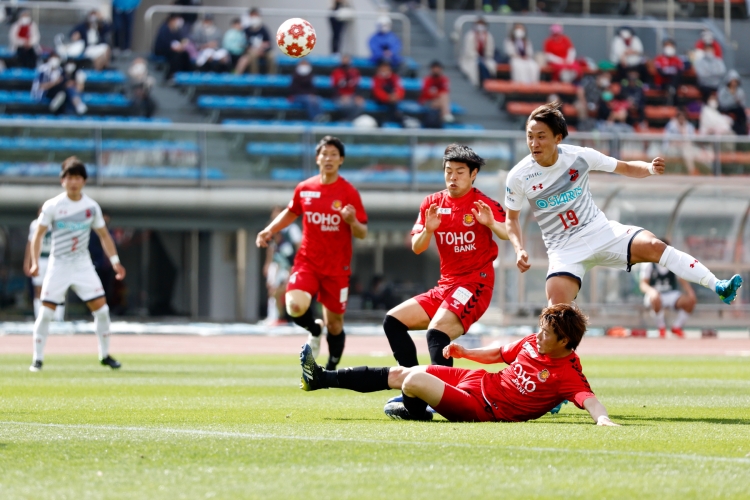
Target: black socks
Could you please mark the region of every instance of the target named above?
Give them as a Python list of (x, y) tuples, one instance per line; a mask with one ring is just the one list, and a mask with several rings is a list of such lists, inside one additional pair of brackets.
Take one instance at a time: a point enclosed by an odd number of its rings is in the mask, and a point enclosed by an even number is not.
[(411, 416), (416, 419), (422, 419), (428, 406), (426, 402), (418, 398), (412, 397), (407, 396), (402, 392), (404, 406)]
[(443, 349), (450, 344), (450, 339), (447, 334), (435, 329), (430, 329), (427, 331), (426, 338), (430, 355), (431, 364), (438, 365), (453, 367), (453, 358), (446, 359), (443, 355)]
[(293, 317), (292, 319), (294, 323), (303, 328), (309, 332), (316, 337), (320, 336), (321, 332), (321, 326), (315, 322), (312, 309), (312, 303), (311, 305), (304, 314), (298, 317)]
[(390, 368), (386, 367), (382, 368), (377, 368), (363, 366), (359, 367), (349, 368), (324, 372), (324, 382), (327, 387), (332, 387), (352, 390), (357, 392), (366, 393), (380, 391), (389, 389), (388, 376)]
[(418, 365), (417, 352), (415, 344), (409, 335), (407, 326), (393, 316), (386, 315), (383, 323), (383, 327), (394, 356), (400, 366), (411, 367)]
[(327, 334), (327, 339), (329, 351), (329, 359), (325, 370), (335, 370), (340, 360), (344, 350), (345, 342), (345, 333), (343, 329), (339, 335)]

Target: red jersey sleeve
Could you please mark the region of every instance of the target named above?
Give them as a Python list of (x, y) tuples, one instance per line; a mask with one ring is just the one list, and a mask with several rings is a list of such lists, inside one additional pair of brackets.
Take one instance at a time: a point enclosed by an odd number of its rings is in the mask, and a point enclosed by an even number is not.
[(295, 189), (293, 196), (289, 203), (287, 207), (290, 211), (298, 216), (301, 216), (303, 212), (300, 195), (301, 188), (299, 184)]
[(417, 219), (410, 233), (412, 236), (419, 233), (424, 229), (425, 217), (425, 212), (429, 207), (431, 203), (429, 197), (426, 197), (421, 204), (420, 207)]
[(591, 389), (586, 377), (583, 373), (580, 361), (576, 356), (571, 361), (571, 369), (566, 374), (565, 380), (561, 380), (560, 391), (566, 399), (573, 402), (579, 409), (584, 409), (583, 405), (585, 400), (595, 396)]
[(506, 214), (503, 208), (500, 203), (484, 195), (480, 198), (491, 207), (495, 220), (502, 223), (506, 221)]
[(516, 359), (522, 348), (524, 342), (531, 340), (535, 340), (535, 334), (532, 334), (517, 341), (507, 344), (501, 348), (500, 354), (502, 361), (507, 364), (511, 364)]
[(351, 187), (350, 197), (349, 201), (356, 211), (356, 219), (362, 224), (367, 224), (368, 219), (363, 203), (362, 204), (360, 193), (353, 187)]

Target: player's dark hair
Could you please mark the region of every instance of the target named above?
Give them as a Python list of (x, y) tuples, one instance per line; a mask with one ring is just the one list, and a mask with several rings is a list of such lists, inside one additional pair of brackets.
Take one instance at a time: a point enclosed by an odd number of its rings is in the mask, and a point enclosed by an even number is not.
[(540, 325), (546, 327), (560, 339), (567, 339), (566, 348), (573, 350), (577, 348), (587, 328), (588, 322), (588, 317), (581, 312), (576, 306), (568, 304), (558, 304), (548, 307), (543, 310), (540, 317)]
[(449, 161), (463, 163), (469, 167), (470, 173), (475, 170), (479, 171), (486, 161), (482, 158), (468, 146), (455, 143), (452, 143), (446, 147), (443, 158), (443, 169)]
[(61, 180), (67, 176), (79, 176), (86, 180), (87, 178), (87, 171), (85, 166), (83, 162), (75, 156), (71, 156), (63, 161), (61, 168), (60, 176)]
[(526, 128), (532, 120), (546, 124), (555, 136), (561, 134), (563, 139), (568, 136), (568, 130), (566, 121), (561, 110), (563, 104), (558, 100), (542, 105), (535, 109), (529, 116), (526, 122)]
[(345, 156), (345, 148), (343, 142), (338, 138), (333, 136), (327, 135), (322, 138), (319, 142), (316, 147), (316, 156), (320, 154), (321, 150), (328, 145), (335, 146), (338, 150), (341, 157), (344, 158)]

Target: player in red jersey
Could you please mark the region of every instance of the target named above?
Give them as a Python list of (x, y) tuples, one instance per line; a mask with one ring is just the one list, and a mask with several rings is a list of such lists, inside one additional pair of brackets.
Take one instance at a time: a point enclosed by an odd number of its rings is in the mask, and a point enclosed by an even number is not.
[[(363, 240), (367, 234), (367, 217), (359, 193), (352, 185), (338, 174), (345, 157), (344, 145), (337, 137), (325, 136), (316, 146), (316, 160), (320, 173), (298, 184), (288, 206), (265, 229), (258, 233), (256, 240), (257, 247), (265, 248), (274, 234), (288, 226), (299, 216), (303, 217), (303, 237), (289, 277), (285, 299), (287, 312), (297, 324), (309, 332), (308, 342), (315, 351), (319, 351), (321, 333), (326, 330), (329, 349), (328, 369), (334, 369), (340, 360), (344, 349), (345, 339), (343, 320), (347, 302), (352, 250), (352, 236)], [(315, 294), (323, 307), (323, 321), (315, 320), (310, 305)]]
[[(582, 370), (579, 358), (575, 352), (586, 330), (587, 319), (574, 305), (558, 304), (545, 308), (540, 317), (540, 331), (505, 346), (468, 349), (453, 343), (444, 349), (444, 356), (469, 359), (483, 364), (508, 363), (508, 367), (496, 373), (434, 365), (427, 366), (382, 368), (359, 367), (333, 371), (326, 371), (316, 364), (308, 346), (304, 345), (300, 357), (303, 369), (301, 388), (308, 391), (324, 388), (343, 388), (363, 393), (389, 389), (401, 389), (405, 394), (431, 405), (437, 413), (454, 422), (499, 421), (526, 421), (539, 418), (565, 399), (572, 401), (578, 407), (587, 411), (598, 425), (613, 426), (617, 425), (610, 420), (606, 409), (595, 397)], [(386, 414), (391, 418), (409, 420), (431, 420), (432, 414), (422, 406), (413, 411), (405, 402), (386, 405)]]

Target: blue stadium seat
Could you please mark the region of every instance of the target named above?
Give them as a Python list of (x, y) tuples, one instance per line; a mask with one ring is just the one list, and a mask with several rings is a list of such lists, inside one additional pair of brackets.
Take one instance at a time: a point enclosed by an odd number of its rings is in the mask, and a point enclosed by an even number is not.
[[(107, 166), (102, 168), (102, 176), (106, 178), (134, 178), (167, 179), (198, 180), (201, 174), (200, 169), (193, 167), (161, 167), (139, 166)], [(60, 163), (24, 163), (0, 162), (0, 178), (5, 177), (55, 177), (59, 175)], [(210, 180), (221, 180), (226, 179), (226, 175), (219, 168), (207, 168), (205, 177)], [(98, 169), (94, 166), (86, 166), (90, 176), (96, 176)]]
[(353, 128), (352, 122), (331, 122), (321, 123), (303, 120), (261, 120), (239, 119), (227, 119), (221, 121), (221, 125), (232, 126), (269, 127), (269, 126), (288, 127), (309, 127), (318, 126), (342, 128)]
[[(313, 66), (332, 68), (338, 66), (340, 62), (339, 56), (335, 55), (309, 55), (305, 58)], [(359, 69), (373, 69), (377, 66), (366, 57), (352, 57), (352, 66)], [(277, 60), (279, 66), (285, 67), (295, 66), (299, 63), (299, 59), (284, 56), (280, 56)], [(403, 64), (403, 68), (410, 71), (415, 71), (419, 69), (418, 63), (412, 57), (406, 57)]]
[[(22, 137), (0, 137), (0, 150), (48, 151), (93, 149), (96, 144), (94, 139), (66, 138)], [(165, 151), (198, 152), (197, 144), (191, 141), (168, 141), (104, 139), (102, 143), (102, 149), (109, 151), (150, 150)]]
[(117, 123), (148, 123), (169, 124), (173, 123), (171, 119), (165, 118), (154, 118), (121, 116), (108, 116), (86, 115), (82, 116), (72, 115), (54, 115), (32, 114), (8, 114), (6, 115), (0, 114), (0, 121), (20, 121), (52, 122), (59, 123), (63, 122), (92, 123), (110, 122)]
[[(359, 170), (341, 170), (341, 176), (353, 183), (379, 183), (386, 184), (391, 183), (406, 184), (411, 182), (411, 173), (405, 169), (378, 170), (366, 169)], [(305, 172), (301, 169), (294, 169), (276, 168), (271, 171), (271, 179), (279, 181), (302, 181), (305, 177)], [(416, 171), (416, 181), (419, 183), (440, 184), (444, 183), (443, 173), (439, 171)]]
[[(86, 70), (86, 84), (110, 84), (114, 85), (123, 84), (127, 81), (125, 74), (120, 71), (115, 70), (97, 71)], [(0, 82), (19, 83), (32, 82), (36, 73), (35, 70), (27, 68), (8, 68), (0, 73)]]
[[(350, 144), (346, 146), (346, 156), (349, 158), (392, 158), (407, 159), (411, 157), (412, 152), (412, 148), (406, 145)], [(252, 142), (247, 144), (246, 149), (247, 153), (254, 155), (275, 156), (300, 156), (306, 153), (304, 146), (298, 143), (280, 143), (258, 142)], [(306, 154), (314, 154), (314, 146), (310, 146)]]
[[(126, 96), (116, 93), (84, 93), (82, 96), (83, 101), (90, 107), (108, 107), (125, 108), (129, 107), (132, 103)], [(46, 100), (38, 101), (32, 98), (30, 92), (26, 91), (6, 91), (0, 90), (0, 105), (13, 106), (30, 106), (35, 107), (44, 106), (49, 102)]]
[[(237, 87), (260, 88), (286, 88), (290, 86), (292, 79), (291, 75), (238, 75), (226, 73), (186, 72), (175, 73), (175, 83), (182, 86), (205, 87)], [(402, 78), (402, 83), (406, 92), (421, 92), (421, 81), (417, 78)], [(314, 87), (323, 90), (332, 89), (331, 77), (327, 76), (314, 76), (313, 79)], [(371, 77), (361, 77), (359, 88), (365, 90), (371, 90), (373, 81)]]

